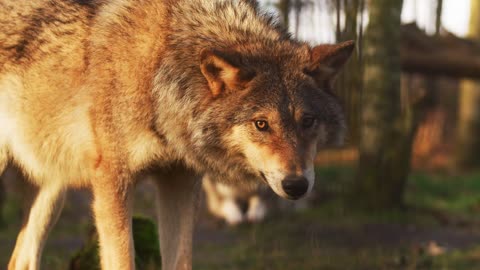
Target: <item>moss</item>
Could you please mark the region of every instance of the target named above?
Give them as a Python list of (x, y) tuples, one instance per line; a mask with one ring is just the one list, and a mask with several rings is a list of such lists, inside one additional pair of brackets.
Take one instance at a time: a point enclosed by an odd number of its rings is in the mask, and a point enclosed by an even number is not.
[[(156, 224), (149, 219), (141, 217), (134, 217), (132, 224), (134, 243), (136, 254), (135, 258), (136, 268), (140, 270), (149, 270), (160, 269), (161, 262)], [(95, 230), (92, 230), (88, 240), (84, 246), (72, 259), (70, 263), (70, 270), (100, 270), (98, 250), (98, 236)]]
[(156, 269), (160, 269), (161, 262), (159, 246), (158, 239), (157, 227), (155, 223), (150, 220), (146, 218), (135, 217), (133, 220), (133, 234), (135, 245), (134, 243), (136, 254), (135, 260), (137, 269), (147, 269), (151, 270)]

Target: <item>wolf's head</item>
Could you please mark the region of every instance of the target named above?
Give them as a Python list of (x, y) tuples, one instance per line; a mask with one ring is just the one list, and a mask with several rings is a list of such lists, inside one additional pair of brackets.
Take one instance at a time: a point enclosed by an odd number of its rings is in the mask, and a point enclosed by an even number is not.
[(354, 46), (354, 42), (346, 42), (334, 45), (322, 45), (312, 48), (304, 44), (286, 42), (277, 44), (272, 43), (268, 48), (263, 44), (252, 44), (217, 50), (204, 50), (201, 54), (201, 71), (207, 82), (211, 94), (208, 104), (208, 124), (221, 135), (221, 144), (228, 152), (224, 161), (226, 170), (231, 169), (228, 164), (230, 160), (236, 160), (236, 167), (241, 166), (251, 173), (263, 178), (276, 193), (284, 198), (295, 199), (301, 198), (312, 189), (314, 182), (314, 159), (318, 150), (326, 145), (342, 143), (345, 127), (343, 114), (338, 102), (332, 92), (332, 83), (336, 75), (352, 53)]

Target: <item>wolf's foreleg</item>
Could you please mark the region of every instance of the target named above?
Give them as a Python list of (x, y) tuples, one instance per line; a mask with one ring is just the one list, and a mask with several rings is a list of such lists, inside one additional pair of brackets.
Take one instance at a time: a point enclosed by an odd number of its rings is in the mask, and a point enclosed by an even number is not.
[(258, 194), (256, 194), (249, 199), (249, 208), (247, 212), (247, 219), (251, 222), (261, 222), (265, 217), (267, 213), (267, 207), (264, 201), (262, 200)]
[(192, 257), (192, 243), (194, 220), (196, 204), (199, 192), (201, 187), (200, 178), (193, 173), (186, 171), (182, 168), (178, 168), (167, 174), (157, 175), (155, 180), (158, 189), (157, 200), (157, 210), (158, 224), (162, 261), (162, 269), (167, 270), (190, 270), (192, 267), (191, 263)]
[(215, 188), (215, 184), (212, 180), (208, 174), (205, 174), (202, 180), (202, 185), (206, 195), (205, 199), (206, 199), (208, 210), (209, 208), (210, 212), (218, 217), (223, 217), (221, 210), (222, 200), (222, 199), (219, 193)]
[(132, 189), (131, 185), (126, 183), (121, 177), (106, 174), (92, 181), (93, 200), (93, 210), (95, 218), (97, 231), (99, 235), (99, 241), (101, 264), (103, 270), (131, 270), (135, 269), (134, 260), (134, 251), (131, 224), (131, 195)]
[(30, 187), (25, 190), (26, 200), (32, 204), (29, 206), (30, 211), (25, 213), (26, 217), (21, 230), (17, 238), (16, 244), (8, 266), (8, 270), (30, 270), (39, 269), (41, 253), (50, 230), (56, 222), (63, 207), (66, 192), (61, 182), (50, 181), (46, 185), (39, 187)]

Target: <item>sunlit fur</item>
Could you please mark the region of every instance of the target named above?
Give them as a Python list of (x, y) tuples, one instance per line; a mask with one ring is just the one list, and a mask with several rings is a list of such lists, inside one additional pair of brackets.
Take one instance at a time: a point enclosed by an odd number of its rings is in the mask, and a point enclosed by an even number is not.
[[(205, 171), (219, 179), (265, 179), (280, 196), (288, 197), (281, 188), (282, 178), (288, 175), (304, 175), (313, 186), (313, 157), (317, 149), (329, 142), (338, 141), (344, 129), (343, 116), (338, 103), (330, 91), (331, 81), (348, 57), (353, 47), (352, 43), (312, 47), (292, 39), (270, 16), (261, 13), (253, 0), (67, 0), (33, 1), (0, 0), (0, 170), (14, 164), (38, 190), (33, 192), (29, 216), (18, 237), (14, 253), (10, 260), (9, 269), (37, 269), (42, 248), (48, 232), (61, 208), (65, 190), (71, 187), (86, 187), (91, 189), (94, 199), (92, 206), (99, 235), (102, 269), (134, 269), (134, 254), (131, 232), (131, 191), (136, 179), (151, 174), (158, 183), (160, 225), (159, 229), (163, 269), (190, 269), (193, 214), (200, 177)], [(252, 124), (258, 117), (267, 120), (272, 128), (267, 132), (259, 132)], [(316, 118), (315, 126), (302, 129), (302, 119), (306, 114)]]

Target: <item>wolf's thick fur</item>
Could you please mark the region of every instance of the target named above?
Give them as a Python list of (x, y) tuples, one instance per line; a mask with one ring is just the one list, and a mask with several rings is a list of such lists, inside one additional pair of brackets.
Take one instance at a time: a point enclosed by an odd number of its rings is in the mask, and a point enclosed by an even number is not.
[(337, 102), (330, 92), (331, 79), (347, 59), (353, 48), (353, 43), (312, 47), (292, 39), (268, 16), (262, 15), (253, 1), (231, 0), (52, 0), (46, 1), (0, 0), (0, 173), (10, 164), (17, 166), (35, 187), (32, 191), (30, 211), (19, 234), (8, 269), (37, 269), (42, 248), (48, 232), (60, 212), (66, 188), (83, 186), (91, 188), (94, 198), (93, 206), (99, 238), (103, 269), (134, 269), (131, 231), (131, 188), (135, 180), (148, 174), (155, 175), (158, 184), (159, 228), (163, 269), (190, 269), (193, 216), (200, 175), (206, 172), (228, 179), (250, 179), (263, 177), (279, 196), (297, 199), (313, 186), (313, 158), (318, 148), (328, 142), (338, 140), (343, 130), (343, 117)]

